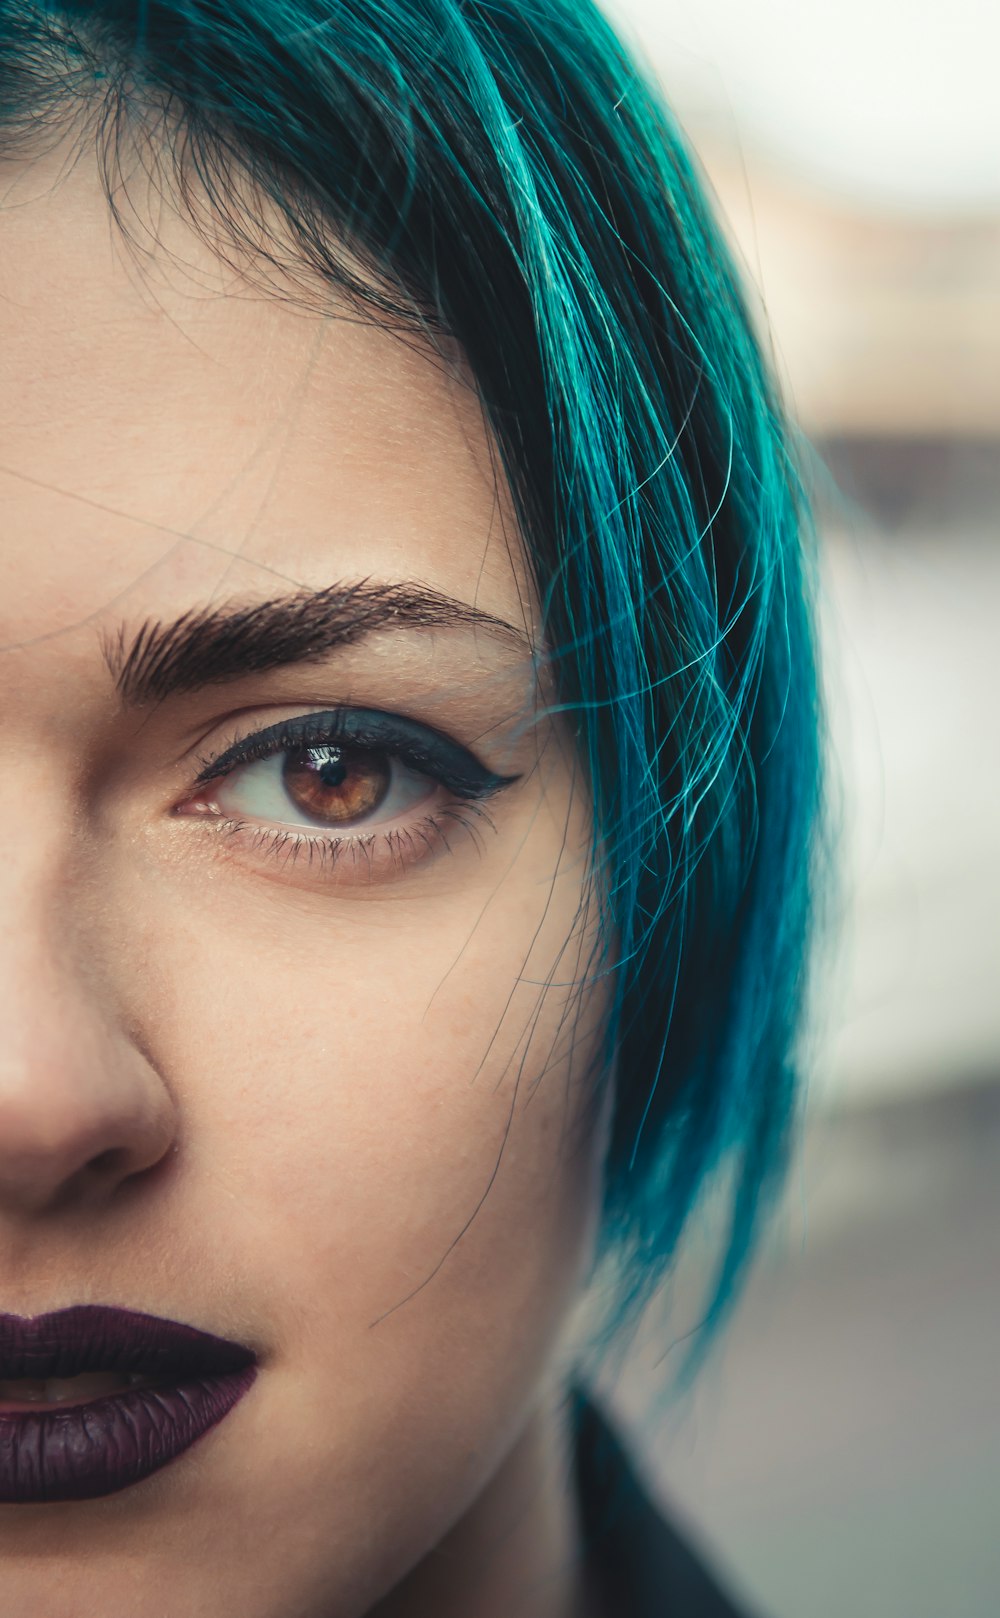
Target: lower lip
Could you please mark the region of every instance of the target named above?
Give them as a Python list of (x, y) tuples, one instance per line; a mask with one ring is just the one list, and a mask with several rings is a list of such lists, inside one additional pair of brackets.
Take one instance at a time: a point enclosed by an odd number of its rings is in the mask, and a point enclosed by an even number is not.
[(44, 1503), (98, 1498), (118, 1492), (164, 1468), (220, 1423), (252, 1385), (257, 1373), (253, 1364), (238, 1371), (149, 1388), (135, 1388), (75, 1406), (34, 1406), (22, 1413), (0, 1412), (0, 1503)]

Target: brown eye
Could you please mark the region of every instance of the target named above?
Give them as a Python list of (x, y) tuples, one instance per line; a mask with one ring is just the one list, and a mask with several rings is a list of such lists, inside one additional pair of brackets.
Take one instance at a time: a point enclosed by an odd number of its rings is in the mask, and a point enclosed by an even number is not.
[(282, 770), (283, 786), (296, 806), (314, 819), (332, 825), (343, 825), (362, 819), (380, 806), (389, 791), (391, 772), (386, 755), (369, 749), (337, 745), (324, 745), (294, 750), (286, 754)]

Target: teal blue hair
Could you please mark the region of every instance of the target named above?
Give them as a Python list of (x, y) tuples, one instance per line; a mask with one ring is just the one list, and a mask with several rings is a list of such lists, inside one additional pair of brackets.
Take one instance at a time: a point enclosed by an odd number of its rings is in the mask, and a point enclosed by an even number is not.
[(571, 718), (595, 809), (595, 880), (605, 921), (600, 962), (614, 993), (599, 1070), (615, 1086), (599, 1252), (618, 1276), (612, 1332), (634, 1319), (671, 1263), (690, 1213), (723, 1167), (730, 1187), (725, 1237), (704, 1324), (722, 1320), (789, 1155), (812, 892), (821, 771), (805, 510), (787, 428), (727, 251), (684, 143), (649, 72), (588, 0), (0, 0), (0, 127), (9, 148), (28, 149), (75, 108), (89, 107), (109, 168), (124, 108), (183, 135), (177, 146), (224, 221), (260, 262), (268, 249), (253, 195), (276, 204), (303, 263), (388, 327), (457, 341), (467, 357), (504, 467), (537, 585), (560, 704)]

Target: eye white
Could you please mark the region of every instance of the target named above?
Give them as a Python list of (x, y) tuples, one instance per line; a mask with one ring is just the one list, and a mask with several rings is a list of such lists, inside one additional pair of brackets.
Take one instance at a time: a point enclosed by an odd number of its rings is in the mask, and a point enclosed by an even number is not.
[(374, 813), (334, 825), (330, 821), (311, 817), (289, 794), (283, 775), (286, 753), (280, 752), (271, 757), (235, 767), (212, 792), (213, 801), (222, 812), (235, 818), (314, 828), (334, 833), (372, 827), (392, 821), (432, 795), (436, 789), (436, 782), (388, 755), (390, 782), (385, 797)]

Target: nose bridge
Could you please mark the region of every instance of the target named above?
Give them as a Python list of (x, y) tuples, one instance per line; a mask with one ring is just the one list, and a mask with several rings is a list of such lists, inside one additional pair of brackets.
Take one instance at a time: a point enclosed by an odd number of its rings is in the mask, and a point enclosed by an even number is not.
[(73, 868), (73, 849), (57, 827), (42, 822), (0, 874), (0, 1171), (0, 1218), (44, 1213), (68, 1202), (107, 1200), (121, 1181), (156, 1163), (168, 1149), (175, 1134), (174, 1106), (161, 1078), (130, 1032), (131, 1020), (119, 999), (115, 961), (107, 958), (99, 936), (110, 929), (96, 925), (103, 901), (94, 875)]

